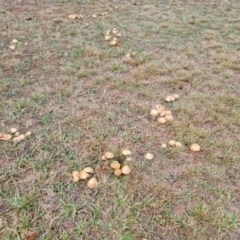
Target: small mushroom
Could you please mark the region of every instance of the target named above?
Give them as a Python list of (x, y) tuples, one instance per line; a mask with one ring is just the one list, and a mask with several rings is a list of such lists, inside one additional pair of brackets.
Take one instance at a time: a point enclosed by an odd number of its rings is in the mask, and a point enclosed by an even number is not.
[(159, 117), (157, 120), (157, 122), (162, 123), (166, 123), (167, 120), (163, 117)]
[(164, 111), (166, 110), (165, 106), (161, 105), (156, 105), (155, 107), (156, 109), (159, 114)]
[(106, 159), (110, 159), (114, 158), (114, 154), (110, 152), (106, 152), (104, 155)]
[(110, 166), (114, 169), (117, 170), (115, 169), (120, 169), (120, 163), (117, 161), (113, 161)]
[(15, 132), (14, 136), (17, 137), (21, 134), (20, 133), (18, 130), (17, 132)]
[(73, 180), (72, 178), (73, 182), (75, 182), (79, 181), (80, 177), (79, 175), (79, 171), (74, 171), (72, 172), (72, 176)]
[(107, 41), (111, 39), (111, 37), (112, 36), (108, 35), (106, 36), (105, 37), (105, 41)]
[(199, 146), (197, 143), (194, 143), (189, 146), (189, 147), (191, 151), (197, 152), (201, 150), (200, 144)]
[(175, 100), (175, 98), (171, 95), (170, 95), (166, 97), (165, 100), (165, 101), (170, 102)]
[(101, 159), (103, 160), (107, 160), (108, 159), (104, 156), (106, 155), (102, 155)]
[(13, 39), (12, 42), (12, 43), (16, 44), (14, 43), (18, 43), (18, 40), (17, 39)]
[(163, 148), (166, 148), (167, 146), (168, 145), (164, 143), (160, 146)]
[(146, 160), (152, 160), (154, 157), (154, 155), (150, 153), (146, 153), (144, 156)]
[(128, 149), (123, 149), (122, 151), (122, 155), (127, 156), (131, 154), (131, 151)]
[(90, 176), (90, 174), (82, 170), (82, 171), (79, 172), (79, 178), (83, 180), (89, 178)]
[(12, 128), (11, 127), (10, 132), (14, 134), (15, 133), (19, 130), (16, 128)]
[(119, 177), (122, 173), (121, 169), (115, 169), (114, 171), (114, 175), (117, 177)]
[(132, 161), (132, 158), (131, 157), (127, 157), (126, 160), (126, 161), (130, 161), (128, 162)]
[(15, 137), (13, 138), (13, 142), (16, 143), (20, 142), (22, 140), (18, 137), (20, 136)]
[(109, 46), (116, 46), (117, 44), (117, 40), (113, 40), (112, 41), (111, 40), (109, 44), (111, 45)]
[(92, 189), (92, 188), (96, 188), (98, 186), (98, 182), (96, 178), (94, 177), (92, 177), (92, 178), (88, 180), (87, 185), (88, 187)]
[(97, 16), (98, 15), (94, 14), (93, 13), (92, 18), (97, 18)]
[(25, 134), (22, 134), (17, 137), (21, 140), (24, 140), (25, 138)]
[(131, 58), (131, 57), (130, 53), (127, 53), (126, 56), (127, 58)]
[(175, 146), (176, 142), (173, 140), (171, 140), (167, 143), (171, 146)]
[(121, 170), (122, 173), (125, 174), (125, 175), (130, 174), (131, 170), (129, 166), (128, 165), (124, 165)]
[(26, 137), (31, 135), (33, 133), (29, 131), (28, 132), (27, 131), (25, 135)]
[(12, 45), (10, 45), (9, 48), (11, 50), (15, 50), (16, 48), (16, 46)]
[(118, 38), (119, 37), (123, 35), (121, 33), (117, 33)]
[(154, 116), (154, 118), (158, 116), (158, 111), (155, 109), (151, 109), (149, 113), (153, 118)]
[(176, 147), (181, 147), (182, 146), (181, 142), (176, 141), (175, 144)]
[(167, 115), (163, 117), (165, 118), (164, 119), (167, 121), (173, 121), (174, 119), (173, 115)]
[(12, 137), (12, 135), (4, 133), (3, 132), (0, 138), (0, 140), (2, 140), (6, 141), (11, 139)]
[(87, 167), (82, 170), (86, 172), (86, 173), (90, 173), (90, 174), (94, 173), (94, 172), (93, 168), (89, 167)]
[(172, 111), (170, 110), (166, 110), (165, 113), (165, 115), (172, 115)]

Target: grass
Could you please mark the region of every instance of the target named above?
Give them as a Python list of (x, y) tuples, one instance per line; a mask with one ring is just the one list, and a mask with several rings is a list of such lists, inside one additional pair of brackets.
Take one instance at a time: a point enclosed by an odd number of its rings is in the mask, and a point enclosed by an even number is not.
[[(30, 1), (8, 1), (1, 3), (0, 84), (0, 132), (5, 132), (16, 126), (21, 132), (32, 131), (32, 135), (18, 144), (8, 141), (0, 143), (0, 238), (4, 240), (27, 239), (31, 236), (38, 240), (57, 239), (141, 240), (145, 239), (184, 240), (197, 239), (236, 240), (240, 238), (239, 219), (240, 215), (239, 180), (240, 173), (239, 156), (240, 89), (238, 81), (239, 71), (239, 37), (240, 31), (238, 14), (240, 6), (237, 0), (218, 1), (214, 4), (207, 1), (142, 1), (140, 6), (128, 1), (90, 1), (54, 1), (41, 0), (34, 4)], [(83, 181), (76, 184), (71, 181), (71, 171), (88, 166), (97, 169), (101, 168), (101, 155), (106, 151), (116, 152), (123, 147), (128, 147), (132, 150), (131, 175), (116, 179), (106, 168), (98, 177), (99, 187), (91, 191)], [(158, 103), (163, 103), (174, 112), (175, 121), (161, 126), (148, 117), (148, 111)], [(122, 33), (122, 46), (110, 47), (104, 39), (106, 31), (115, 27)], [(182, 148), (161, 148), (161, 143), (167, 143), (172, 138), (184, 144)], [(180, 99), (170, 104), (164, 103), (164, 98), (171, 93), (179, 93)], [(202, 151), (198, 153), (189, 152), (188, 145), (194, 142), (200, 143)], [(68, 14), (80, 13), (84, 15), (83, 20), (68, 20)], [(143, 155), (148, 151), (156, 156), (152, 161), (145, 161)], [(14, 52), (8, 48), (13, 38), (19, 39)], [(99, 16), (95, 19), (91, 18), (91, 14), (99, 14), (112, 8), (106, 16)], [(124, 56), (131, 51), (136, 52), (136, 57), (130, 61)]]

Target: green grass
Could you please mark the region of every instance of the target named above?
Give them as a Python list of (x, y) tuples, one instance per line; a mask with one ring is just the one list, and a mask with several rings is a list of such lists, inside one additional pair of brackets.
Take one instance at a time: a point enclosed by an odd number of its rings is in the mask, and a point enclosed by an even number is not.
[[(0, 239), (7, 240), (25, 239), (36, 232), (39, 240), (58, 239), (141, 240), (145, 239), (184, 240), (226, 239), (235, 240), (240, 238), (239, 218), (240, 214), (239, 182), (240, 170), (239, 160), (240, 152), (239, 124), (240, 120), (239, 53), (240, 20), (238, 16), (240, 6), (237, 0), (218, 1), (214, 4), (207, 1), (142, 1), (140, 6), (128, 1), (103, 2), (95, 0), (90, 3), (82, 1), (51, 1), (42, 0), (32, 5), (29, 1), (1, 3), (0, 52), (0, 132), (8, 132), (11, 127), (17, 127), (22, 134), (30, 130), (33, 134), (18, 144), (8, 141), (0, 141)], [(107, 151), (117, 152), (126, 146), (132, 150), (131, 175), (115, 178), (109, 168), (98, 172), (102, 165), (101, 155)], [(72, 183), (71, 174), (72, 170), (79, 170), (89, 165), (97, 171), (98, 189), (87, 189), (86, 182)], [(163, 104), (174, 113), (175, 121), (161, 125), (149, 118), (148, 111), (157, 104)], [(106, 31), (115, 27), (122, 33), (122, 46), (112, 47), (104, 40)], [(161, 148), (161, 143), (166, 143), (171, 139), (182, 142), (182, 148)], [(172, 103), (164, 103), (165, 96), (172, 93), (179, 93), (180, 99)], [(202, 150), (197, 153), (190, 152), (188, 146), (194, 142), (200, 143)], [(84, 16), (83, 20), (69, 20), (67, 15), (76, 13)], [(9, 46), (13, 38), (18, 39), (15, 52), (10, 50)], [(143, 156), (148, 151), (154, 154), (154, 160), (146, 161)], [(132, 52), (137, 53), (133, 59), (127, 59), (126, 54)], [(91, 14), (98, 14), (97, 20), (92, 18)], [(106, 10), (108, 15), (100, 16)]]

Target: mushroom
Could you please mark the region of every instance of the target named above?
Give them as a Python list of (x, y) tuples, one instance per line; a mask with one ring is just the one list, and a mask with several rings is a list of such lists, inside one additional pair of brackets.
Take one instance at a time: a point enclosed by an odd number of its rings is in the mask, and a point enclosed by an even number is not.
[(146, 153), (144, 156), (146, 160), (152, 160), (154, 157), (154, 155), (150, 153)]
[(91, 175), (83, 170), (79, 172), (79, 178), (83, 180), (89, 178), (90, 176)]
[(103, 160), (107, 160), (108, 159), (104, 156), (106, 155), (102, 155), (101, 159)]
[(130, 174), (131, 170), (129, 166), (128, 165), (124, 165), (121, 170), (122, 173), (125, 174), (125, 175)]
[(120, 169), (120, 163), (117, 161), (113, 161), (110, 166), (114, 169), (117, 170), (115, 169)]
[(13, 39), (12, 42), (13, 43), (18, 43), (18, 40), (17, 39)]
[(33, 133), (29, 131), (27, 132), (26, 132), (25, 136), (29, 136)]
[(132, 158), (131, 157), (127, 157), (126, 160), (127, 161), (132, 161)]
[(92, 18), (97, 18), (97, 16), (98, 15), (94, 14), (93, 13)]
[(175, 144), (176, 147), (181, 147), (182, 146), (181, 142), (176, 141)]
[(22, 134), (17, 137), (21, 140), (24, 140), (25, 138), (25, 134)]
[(159, 117), (157, 120), (157, 122), (162, 123), (166, 123), (167, 120), (163, 117)]
[(110, 159), (114, 158), (114, 154), (110, 152), (106, 152), (104, 155), (106, 159)]
[(122, 155), (127, 156), (131, 154), (131, 151), (128, 149), (123, 149), (122, 151)]
[(79, 181), (80, 177), (79, 175), (79, 171), (74, 171), (72, 172), (72, 176), (73, 180), (72, 178), (73, 182), (75, 182)]
[(88, 180), (87, 185), (88, 187), (92, 189), (92, 188), (96, 188), (98, 186), (98, 182), (96, 178), (94, 177), (92, 177), (92, 178)]
[(12, 133), (16, 133), (18, 129), (16, 128), (11, 128), (10, 131)]
[(2, 140), (6, 141), (12, 138), (12, 135), (4, 133), (3, 132), (0, 138)]
[(151, 109), (149, 113), (153, 118), (157, 117), (158, 115), (158, 111), (155, 109)]
[(115, 169), (114, 171), (114, 175), (117, 177), (119, 177), (122, 173), (121, 169)]
[(117, 40), (113, 40), (112, 41), (111, 40), (109, 44), (111, 45), (109, 46), (116, 46), (117, 44)]
[(189, 147), (191, 151), (197, 152), (201, 150), (200, 144), (199, 146), (197, 143), (194, 143), (189, 146)]
[(132, 58), (131, 57), (130, 53), (127, 53), (126, 57), (128, 58)]
[(105, 40), (107, 41), (111, 39), (111, 36), (107, 35), (106, 37), (105, 35)]
[(166, 148), (167, 146), (168, 145), (164, 143), (160, 146), (163, 148)]
[(170, 110), (166, 110), (165, 113), (165, 115), (172, 115), (172, 111)]
[(175, 98), (171, 95), (170, 95), (166, 97), (165, 100), (165, 101), (170, 102), (175, 100)]
[(16, 136), (16, 137), (20, 135), (20, 132), (18, 131), (16, 132), (15, 132), (14, 136)]
[(11, 50), (15, 50), (16, 48), (16, 46), (12, 45), (10, 45), (9, 48)]
[(13, 139), (14, 144), (15, 143), (22, 141), (21, 140), (19, 137), (19, 136), (15, 137)]
[(166, 110), (165, 106), (161, 105), (156, 105), (155, 107), (156, 109), (159, 114), (164, 111)]
[(168, 115), (164, 116), (164, 119), (168, 121), (173, 121), (174, 119), (175, 118), (171, 115)]
[(167, 143), (171, 146), (175, 146), (176, 142), (173, 140), (171, 140)]
[(86, 173), (90, 173), (90, 174), (94, 173), (94, 172), (93, 168), (89, 167), (87, 167), (82, 170), (86, 172)]

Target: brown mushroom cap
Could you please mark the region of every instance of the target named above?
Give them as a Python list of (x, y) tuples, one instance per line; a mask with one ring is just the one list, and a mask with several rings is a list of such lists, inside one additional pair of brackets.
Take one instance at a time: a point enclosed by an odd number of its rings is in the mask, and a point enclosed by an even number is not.
[(176, 142), (173, 140), (171, 140), (167, 143), (171, 146), (175, 146)]
[(163, 117), (159, 117), (158, 119), (157, 117), (157, 122), (162, 123), (166, 123), (167, 120)]
[(158, 111), (155, 109), (151, 109), (149, 113), (152, 117), (157, 117), (158, 115)]
[(104, 155), (106, 159), (110, 159), (114, 158), (114, 154), (110, 152), (106, 152)]
[(122, 174), (122, 173), (121, 169), (115, 169), (114, 171), (114, 175), (118, 177)]
[(83, 180), (89, 178), (90, 176), (90, 174), (82, 170), (82, 171), (79, 172), (79, 178)]
[(191, 151), (197, 152), (201, 150), (200, 144), (199, 146), (197, 143), (194, 143), (189, 146), (189, 147)]
[(123, 149), (122, 151), (122, 155), (127, 156), (131, 154), (131, 151), (128, 149)]
[(163, 117), (168, 121), (173, 121), (174, 119), (173, 115), (167, 115)]
[(154, 157), (154, 155), (150, 153), (146, 153), (144, 156), (145, 159), (148, 160), (152, 160)]
[(73, 180), (72, 178), (73, 182), (75, 182), (79, 181), (80, 177), (79, 175), (79, 171), (74, 171), (72, 172), (72, 176)]
[(166, 110), (165, 106), (161, 105), (156, 105), (155, 107), (156, 109), (159, 114), (164, 111)]
[(128, 175), (126, 174), (130, 174), (131, 170), (129, 166), (128, 165), (124, 165), (121, 170), (123, 174)]
[(117, 161), (113, 161), (110, 166), (114, 169), (117, 170), (115, 169), (120, 169), (120, 163)]
[(93, 173), (94, 173), (94, 172), (93, 168), (89, 167), (87, 167), (82, 170), (86, 172), (87, 173), (91, 173), (89, 174)]
[(2, 140), (6, 141), (11, 139), (12, 137), (12, 135), (4, 133), (2, 133), (0, 139), (1, 140)]
[(96, 188), (98, 186), (98, 182), (96, 178), (94, 177), (92, 177), (92, 178), (88, 180), (87, 185), (88, 187), (92, 189), (92, 188)]
[(165, 101), (170, 102), (175, 100), (175, 98), (171, 95), (170, 95), (166, 97), (165, 100)]

